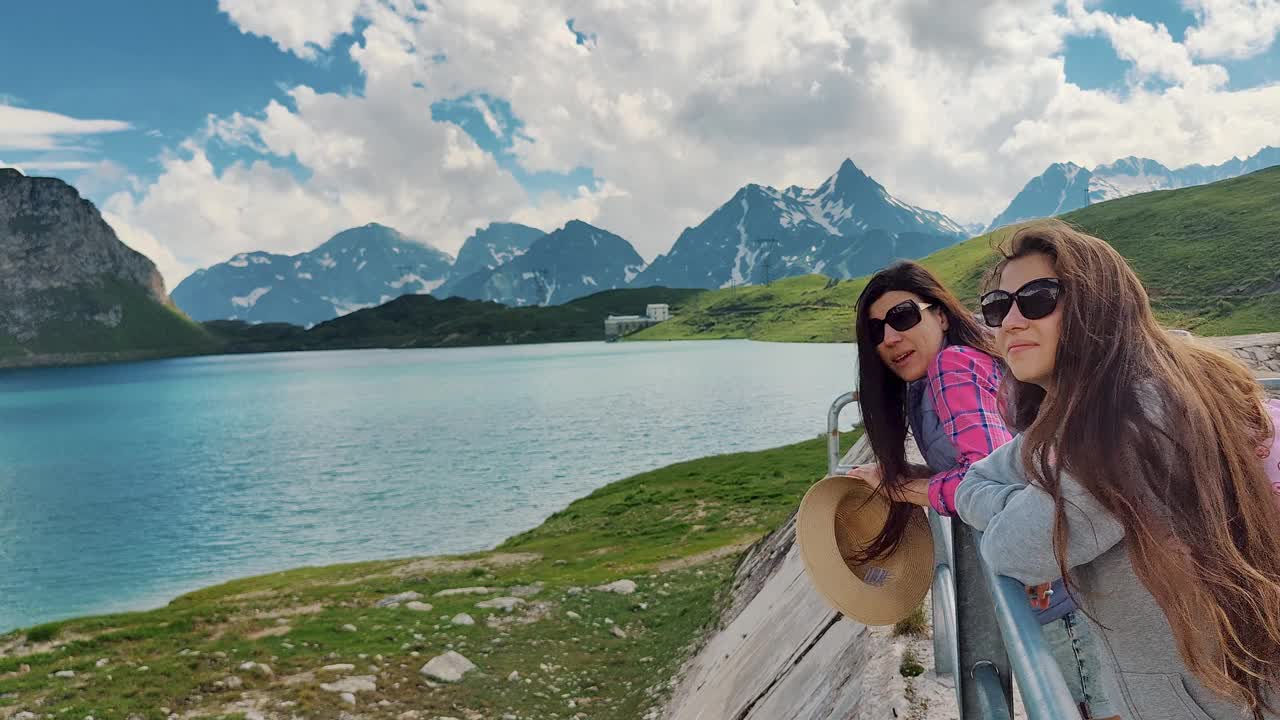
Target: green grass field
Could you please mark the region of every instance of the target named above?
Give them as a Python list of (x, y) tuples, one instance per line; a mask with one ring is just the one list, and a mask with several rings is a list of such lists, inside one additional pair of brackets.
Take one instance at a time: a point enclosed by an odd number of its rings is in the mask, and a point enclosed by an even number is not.
[[(1064, 215), (1064, 219), (1111, 243), (1125, 256), (1144, 281), (1162, 322), (1203, 335), (1233, 335), (1280, 330), (1280, 171), (1279, 167), (1204, 186), (1143, 194), (1098, 204)], [(867, 279), (835, 281), (816, 275), (784, 279), (770, 286), (715, 290), (696, 297), (672, 320), (627, 337), (638, 340), (746, 338), (769, 341), (844, 342), (853, 340), (853, 306)], [(1008, 233), (1007, 228), (962, 242), (921, 260), (965, 301), (976, 307), (981, 278), (997, 259), (992, 249)]]
[[(492, 551), (457, 557), (395, 560), (302, 569), (236, 581), (185, 595), (159, 610), (63, 621), (0, 636), (0, 717), (23, 711), (61, 718), (164, 718), (164, 709), (183, 717), (243, 717), (249, 710), (332, 718), (348, 705), (319, 685), (347, 676), (374, 676), (378, 690), (358, 694), (356, 711), (363, 717), (392, 718), (414, 709), (426, 720), (439, 716), (497, 718), (508, 712), (523, 718), (569, 718), (580, 712), (591, 718), (633, 720), (663, 699), (671, 678), (716, 618), (741, 550), (778, 526), (795, 508), (804, 491), (825, 473), (825, 437), (775, 449), (718, 456), (677, 464), (618, 481), (572, 503), (537, 528), (510, 538)], [(418, 671), (428, 660), (453, 648), (480, 668), (455, 684), (429, 683)], [(477, 602), (541, 583), (541, 588), (513, 613), (475, 608)], [(431, 611), (373, 607), (377, 599), (408, 591), (419, 592)], [(623, 596), (589, 589), (622, 578), (637, 582), (637, 593)], [(438, 591), (473, 586), (494, 588), (487, 594), (434, 597)], [(457, 627), (448, 620), (459, 613), (470, 613), (477, 624)], [(245, 662), (266, 664), (271, 672), (240, 669)], [(29, 655), (17, 645), (45, 642)], [(355, 667), (336, 671), (321, 669), (342, 662)]]
[[(124, 353), (134, 358), (206, 353), (216, 351), (221, 345), (201, 325), (191, 320), (175, 308), (155, 302), (142, 287), (113, 278), (104, 278), (97, 284), (85, 285), (72, 289), (46, 290), (37, 297), (26, 299), (34, 307), (60, 307), (60, 315), (79, 318), (73, 321), (52, 321), (41, 324), (35, 337), (24, 342), (6, 334), (0, 334), (0, 361), (30, 355), (77, 355), (110, 357)], [(89, 319), (97, 316), (109, 318), (117, 316), (116, 324)]]

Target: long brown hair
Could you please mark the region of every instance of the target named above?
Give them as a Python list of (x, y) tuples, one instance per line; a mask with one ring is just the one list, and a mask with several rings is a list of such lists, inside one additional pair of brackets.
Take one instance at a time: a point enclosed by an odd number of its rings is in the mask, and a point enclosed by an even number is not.
[[(910, 261), (899, 261), (874, 274), (858, 298), (856, 309), (856, 326), (860, 403), (864, 428), (882, 472), (885, 486), (892, 489), (909, 474), (910, 468), (905, 456), (905, 441), (908, 428), (905, 382), (886, 366), (869, 338), (869, 315), (871, 306), (888, 291), (903, 291), (913, 293), (942, 313), (949, 320), (944, 343), (970, 346), (997, 358), (991, 338), (959, 300), (925, 267)], [(894, 503), (885, 526), (873, 542), (854, 558), (854, 562), (867, 562), (894, 552), (916, 507), (905, 503)]]
[(1255, 447), (1271, 430), (1263, 412), (1263, 389), (1246, 368), (1229, 356), (1167, 333), (1156, 321), (1145, 288), (1123, 258), (1108, 244), (1059, 221), (1042, 221), (1019, 227), (1000, 250), (1005, 259), (992, 271), (989, 287), (1010, 260), (1038, 253), (1049, 257), (1062, 284), (1060, 336), (1049, 394), (1006, 373), (1011, 400), (1006, 409), (1011, 428), (1025, 433), (1021, 460), (1031, 480), (1053, 495), (1057, 509), (1054, 531), (1055, 554), (1066, 578), (1066, 527), (1059, 473), (1074, 476), (1124, 527), (1135, 574), (1157, 600), (1170, 625), (1183, 662), (1205, 686), (1245, 704), (1255, 717), (1274, 711), (1268, 695), (1280, 686), (1280, 518)]

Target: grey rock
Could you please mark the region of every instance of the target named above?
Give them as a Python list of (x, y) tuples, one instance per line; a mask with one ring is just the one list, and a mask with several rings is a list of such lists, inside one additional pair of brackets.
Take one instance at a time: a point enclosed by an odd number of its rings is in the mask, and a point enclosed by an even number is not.
[(506, 612), (511, 612), (518, 607), (524, 605), (525, 601), (516, 597), (499, 597), (477, 603), (475, 607), (483, 609), (500, 609)]
[(433, 605), (416, 601), (411, 601), (405, 604), (405, 608), (415, 611), (426, 612), (433, 610)]
[(452, 618), (450, 622), (454, 625), (467, 626), (475, 625), (475, 620), (469, 615), (465, 613), (460, 613)]
[(349, 677), (330, 683), (322, 683), (320, 686), (322, 690), (335, 693), (377, 692), (376, 676), (369, 675), (367, 676), (355, 676)]
[(429, 678), (443, 682), (459, 682), (465, 674), (478, 669), (476, 665), (459, 653), (452, 650), (433, 658), (420, 669), (420, 673)]
[(354, 694), (349, 692), (345, 692), (340, 694), (340, 699), (345, 703), (352, 705), (356, 705), (356, 698)]
[(344, 663), (327, 665), (321, 668), (321, 672), (330, 672), (337, 673), (354, 671), (354, 664)]
[(385, 608), (395, 606), (407, 602), (420, 600), (422, 596), (419, 592), (409, 591), (383, 598), (375, 603), (375, 607)]
[(610, 592), (625, 595), (629, 595), (635, 593), (638, 585), (633, 581), (628, 579), (623, 579), (604, 585), (593, 588), (595, 590), (605, 592)]
[(540, 581), (524, 586), (515, 586), (508, 589), (509, 595), (516, 597), (523, 598), (530, 597), (539, 593), (545, 588), (544, 584)]
[(73, 671), (66, 670), (62, 671), (58, 671), (53, 674), (55, 678), (68, 679), (75, 678), (77, 674)]
[(496, 591), (489, 588), (480, 586), (468, 587), (447, 589), (436, 592), (433, 597), (447, 597), (459, 595), (476, 594), (490, 594)]

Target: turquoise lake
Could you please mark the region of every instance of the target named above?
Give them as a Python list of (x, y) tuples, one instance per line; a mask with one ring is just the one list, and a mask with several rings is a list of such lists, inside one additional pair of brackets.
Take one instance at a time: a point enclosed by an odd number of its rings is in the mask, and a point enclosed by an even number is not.
[(61, 618), (162, 606), (176, 595), (238, 577), (309, 565), (482, 550), (533, 526), (591, 490), (641, 471), (712, 454), (768, 448), (822, 434), (830, 401), (854, 385), (854, 346), (721, 341), (670, 343), (581, 343), (487, 348), (348, 351), (205, 357), (91, 367), (0, 372), (0, 632)]

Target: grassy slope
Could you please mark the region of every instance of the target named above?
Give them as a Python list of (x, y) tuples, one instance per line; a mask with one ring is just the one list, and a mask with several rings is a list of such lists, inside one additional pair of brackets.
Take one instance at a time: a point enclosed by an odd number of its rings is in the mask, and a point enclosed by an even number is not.
[[(420, 710), (423, 717), (515, 714), (524, 718), (569, 718), (579, 711), (598, 719), (635, 719), (654, 703), (717, 611), (732, 574), (738, 548), (772, 530), (791, 513), (805, 490), (825, 471), (825, 437), (785, 447), (685, 462), (621, 480), (575, 502), (537, 528), (510, 538), (493, 552), (465, 556), (475, 567), (398, 560), (303, 569), (237, 581), (183, 596), (160, 610), (57, 622), (27, 631), (34, 638), (52, 637), (65, 646), (25, 657), (0, 656), (0, 716), (23, 708), (64, 717), (164, 717), (158, 708), (210, 718), (233, 713), (243, 691), (266, 700), (264, 711), (278, 710), (277, 702), (298, 703), (288, 711), (310, 717), (334, 717), (342, 705), (337, 696), (318, 687), (343, 675), (378, 674), (378, 693), (361, 693), (358, 712), (364, 717), (393, 718), (408, 709)], [(529, 600), (548, 603), (545, 619), (500, 630), (486, 626), (486, 618), (503, 619), (504, 613), (474, 608), (475, 602), (493, 595), (430, 597), (438, 590), (476, 585), (507, 586), (543, 582), (546, 588)], [(417, 671), (427, 660), (453, 647), (481, 668), (458, 684), (429, 688)], [(382, 596), (410, 590), (421, 592), (435, 608), (429, 613), (371, 607)], [(640, 589), (631, 597), (597, 592), (569, 594), (569, 587), (587, 587), (621, 578), (635, 579)], [(287, 684), (282, 680), (335, 663), (354, 663), (356, 670)], [(236, 669), (246, 660), (270, 665), (274, 678)], [(476, 626), (458, 628), (444, 619), (464, 611), (476, 618)], [(244, 680), (241, 692), (216, 686), (232, 674)], [(531, 561), (503, 566), (500, 558), (527, 554)], [(626, 639), (612, 636), (606, 617), (625, 629)], [(288, 634), (251, 639), (254, 633), (286, 629)], [(51, 678), (59, 670), (76, 671), (74, 679)], [(0, 649), (24, 635), (0, 636)], [(514, 669), (526, 680), (512, 683), (505, 678)], [(348, 622), (358, 628), (354, 633), (340, 630)], [(663, 565), (684, 559), (688, 567)]]
[(452, 298), (441, 301), (429, 296), (406, 295), (375, 308), (363, 310), (320, 324), (309, 330), (278, 324), (255, 326), (226, 322), (205, 323), (209, 329), (227, 340), (230, 351), (296, 350), (383, 347), (445, 347), (595, 340), (604, 339), (603, 321), (608, 314), (643, 314), (648, 303), (666, 303), (677, 309), (703, 291), (660, 288), (609, 290), (557, 306), (513, 308), (496, 303)]
[(110, 312), (117, 305), (121, 310), (121, 321), (115, 328), (96, 321), (60, 321), (43, 323), (36, 338), (24, 343), (6, 335), (0, 335), (0, 360), (20, 358), (30, 354), (45, 355), (116, 353), (126, 352), (159, 355), (211, 352), (219, 345), (203, 328), (172, 307), (155, 302), (143, 288), (123, 281), (108, 278), (100, 285), (47, 291), (29, 302), (40, 304), (46, 303), (65, 308), (82, 317)]
[[(1163, 322), (1207, 335), (1227, 335), (1280, 330), (1280, 172), (1279, 167), (1204, 186), (1132, 196), (1092, 206), (1064, 215), (1065, 219), (1112, 243), (1130, 262), (1144, 280)], [(777, 281), (771, 286), (711, 291), (692, 300), (679, 317), (629, 337), (634, 339), (749, 338), (761, 340), (836, 342), (853, 339), (851, 308), (867, 279), (863, 278), (833, 282), (819, 275)], [(981, 276), (995, 261), (991, 248), (1009, 231), (1003, 230), (980, 236), (928, 256), (920, 261), (938, 274), (964, 300), (976, 304)]]

